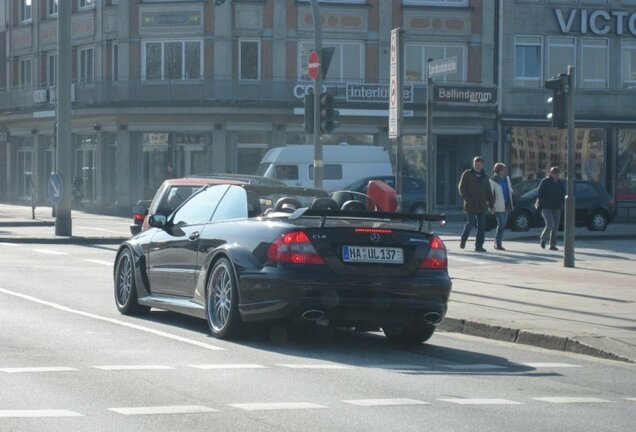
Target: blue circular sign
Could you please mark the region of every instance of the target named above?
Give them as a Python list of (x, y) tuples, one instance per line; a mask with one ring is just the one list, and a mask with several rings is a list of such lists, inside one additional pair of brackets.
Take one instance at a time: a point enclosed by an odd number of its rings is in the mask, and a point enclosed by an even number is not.
[(47, 190), (48, 190), (48, 196), (51, 201), (56, 205), (57, 205), (61, 202), (63, 194), (63, 183), (62, 179), (60, 175), (56, 173), (52, 173), (49, 178)]

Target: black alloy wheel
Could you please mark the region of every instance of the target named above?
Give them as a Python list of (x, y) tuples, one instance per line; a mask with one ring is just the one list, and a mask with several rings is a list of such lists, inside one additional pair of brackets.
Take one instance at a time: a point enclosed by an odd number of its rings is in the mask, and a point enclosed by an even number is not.
[(528, 231), (532, 224), (532, 216), (526, 211), (522, 211), (514, 212), (512, 219), (511, 227), (513, 231)]
[(206, 292), (206, 314), (208, 325), (213, 336), (221, 339), (225, 339), (237, 336), (241, 328), (243, 323), (238, 310), (238, 297), (237, 284), (232, 265), (227, 258), (221, 258), (215, 263), (207, 283)]
[(114, 286), (114, 295), (117, 308), (123, 315), (137, 315), (146, 313), (151, 309), (147, 306), (143, 306), (138, 303), (138, 296), (136, 287), (134, 263), (132, 254), (129, 249), (125, 249), (118, 257), (116, 263)]
[(383, 331), (386, 337), (392, 342), (402, 344), (417, 344), (425, 342), (431, 338), (436, 330), (435, 326), (416, 320), (405, 326), (384, 326)]

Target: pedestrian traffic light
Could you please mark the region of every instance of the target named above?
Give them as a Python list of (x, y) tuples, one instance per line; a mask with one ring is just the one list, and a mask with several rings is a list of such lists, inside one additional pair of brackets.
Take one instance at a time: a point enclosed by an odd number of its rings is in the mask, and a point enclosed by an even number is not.
[(562, 73), (544, 82), (544, 84), (546, 89), (552, 90), (553, 94), (547, 101), (549, 107), (549, 111), (547, 117), (552, 123), (552, 125), (560, 129), (565, 129), (568, 127), (567, 122), (567, 94), (569, 90), (569, 78), (567, 74)]
[(309, 93), (304, 96), (304, 131), (307, 133), (313, 133), (314, 129), (314, 97), (313, 93)]
[(336, 119), (340, 113), (333, 108), (334, 97), (328, 93), (322, 93), (320, 101), (320, 110), (321, 131), (327, 133), (333, 131), (339, 125)]

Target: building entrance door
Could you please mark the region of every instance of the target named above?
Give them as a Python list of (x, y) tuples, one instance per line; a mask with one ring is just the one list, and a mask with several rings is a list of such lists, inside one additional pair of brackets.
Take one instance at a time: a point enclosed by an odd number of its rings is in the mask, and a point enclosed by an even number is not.
[(436, 160), (437, 166), (436, 185), (436, 207), (439, 209), (447, 209), (456, 207), (458, 194), (457, 190), (458, 176), (457, 159), (458, 145), (452, 137), (439, 136), (437, 139), (437, 151)]
[(74, 176), (76, 179), (74, 182), (75, 187), (79, 188), (82, 195), (83, 199), (91, 202), (95, 200), (96, 193), (95, 188), (95, 148), (83, 148), (81, 147), (75, 150), (75, 163)]

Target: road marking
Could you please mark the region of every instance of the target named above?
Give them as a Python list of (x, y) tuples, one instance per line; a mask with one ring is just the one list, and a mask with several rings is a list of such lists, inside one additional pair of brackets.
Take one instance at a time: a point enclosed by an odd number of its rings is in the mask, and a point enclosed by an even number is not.
[(79, 370), (74, 368), (68, 367), (22, 367), (20, 368), (0, 368), (0, 371), (3, 372), (12, 374), (15, 373), (30, 373), (51, 372), (64, 372), (75, 371)]
[(468, 405), (521, 405), (522, 403), (510, 400), (504, 399), (475, 399), (453, 398), (443, 399), (438, 399), (438, 400), (457, 404)]
[(440, 364), (439, 367), (455, 370), (492, 370), (505, 369), (508, 367), (499, 365), (485, 364)]
[(606, 400), (597, 398), (585, 397), (542, 397), (540, 398), (532, 398), (532, 399), (545, 402), (558, 404), (581, 403), (611, 403), (611, 401)]
[(86, 226), (78, 226), (77, 228), (83, 229), (86, 230), (90, 230), (102, 232), (115, 233), (121, 234), (121, 231), (107, 229), (101, 228), (92, 227)]
[(157, 365), (108, 365), (104, 366), (92, 366), (93, 368), (108, 371), (117, 371), (138, 370), (173, 370), (174, 368), (169, 366)]
[(78, 417), (84, 415), (71, 411), (67, 410), (55, 409), (46, 409), (42, 410), (0, 410), (0, 418), (27, 418), (50, 417)]
[(125, 415), (146, 415), (169, 414), (207, 413), (214, 412), (219, 412), (219, 410), (203, 406), (191, 405), (186, 405), (184, 406), (165, 406), (143, 407), (131, 407), (109, 408), (110, 411)]
[(258, 403), (236, 404), (228, 404), (230, 406), (248, 411), (271, 410), (284, 410), (307, 409), (321, 409), (326, 407), (321, 405), (305, 402), (289, 402), (287, 403)]
[(93, 263), (106, 266), (113, 266), (113, 262), (101, 260), (93, 259), (83, 259), (83, 261), (91, 263)]
[(636, 401), (636, 398), (624, 398), (627, 400), (632, 401)]
[(522, 365), (534, 368), (580, 368), (583, 366), (578, 365), (563, 363), (519, 363)]
[(381, 406), (389, 406), (412, 405), (429, 405), (431, 403), (412, 399), (361, 399), (359, 400), (345, 400), (342, 402), (349, 404), (360, 406), (368, 407)]
[(459, 261), (482, 265), (487, 264), (491, 264), (491, 262), (487, 261), (473, 259), (456, 257), (457, 256), (450, 256), (449, 259), (453, 261)]
[(188, 367), (206, 370), (219, 369), (252, 369), (267, 368), (267, 366), (255, 364), (202, 364), (200, 365), (188, 365)]
[(14, 243), (3, 242), (0, 242), (0, 245), (8, 247), (17, 247), (21, 245)]
[(430, 367), (415, 365), (411, 365), (389, 364), (380, 364), (376, 365), (369, 365), (366, 367), (370, 368), (381, 369), (395, 371), (413, 371), (430, 370)]
[(68, 255), (68, 253), (64, 252), (57, 251), (48, 249), (44, 249), (34, 248), (33, 251), (44, 254), (53, 255)]
[(210, 350), (225, 351), (226, 349), (218, 346), (212, 345), (183, 337), (160, 331), (154, 329), (117, 320), (77, 310), (64, 306), (12, 291), (0, 287), (0, 292), (9, 295), (27, 300), (36, 303), (44, 305), (66, 312), (126, 327), (141, 331), (158, 336), (196, 346)]
[(293, 369), (344, 369), (342, 370), (354, 369), (353, 367), (344, 365), (328, 364), (277, 364), (277, 366)]

